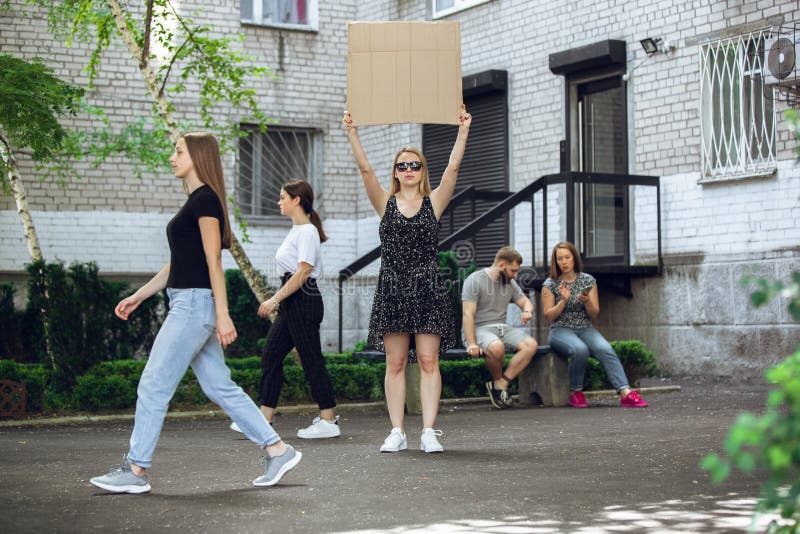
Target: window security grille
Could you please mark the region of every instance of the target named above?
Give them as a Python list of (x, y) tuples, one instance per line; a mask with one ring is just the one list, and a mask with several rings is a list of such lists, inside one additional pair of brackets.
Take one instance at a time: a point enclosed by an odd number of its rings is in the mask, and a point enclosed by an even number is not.
[[(318, 136), (315, 131), (307, 129), (270, 126), (264, 134), (250, 127), (248, 135), (239, 139), (238, 162), (236, 192), (240, 211), (243, 216), (279, 216), (280, 212), (277, 205), (282, 184), (291, 179), (304, 179), (310, 183), (318, 197), (321, 190), (321, 153)], [(319, 204), (319, 198), (314, 201), (316, 208)]]
[(762, 72), (765, 40), (771, 36), (769, 30), (761, 30), (747, 34), (725, 38), (700, 47), (701, 95), (702, 181), (719, 181), (771, 174), (776, 169), (775, 122), (772, 90), (764, 86)]

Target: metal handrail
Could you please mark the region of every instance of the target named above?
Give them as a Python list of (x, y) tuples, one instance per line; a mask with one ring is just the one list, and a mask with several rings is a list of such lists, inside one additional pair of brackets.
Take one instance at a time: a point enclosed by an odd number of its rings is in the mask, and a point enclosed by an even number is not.
[[(507, 213), (522, 202), (531, 202), (532, 252), (536, 252), (535, 211), (534, 196), (537, 192), (542, 191), (543, 251), (543, 267), (547, 268), (548, 261), (547, 224), (548, 219), (547, 200), (547, 189), (549, 185), (565, 184), (567, 191), (566, 198), (567, 220), (567, 240), (574, 242), (575, 230), (574, 203), (574, 183), (624, 185), (629, 186), (639, 185), (656, 187), (657, 244), (658, 254), (657, 274), (662, 272), (661, 208), (660, 203), (660, 177), (601, 173), (586, 173), (569, 171), (540, 177), (517, 192), (503, 192), (478, 190), (472, 185), (457, 192), (453, 197), (445, 213), (452, 216), (455, 207), (468, 200), (473, 203), (473, 214), (475, 199), (500, 200), (497, 204), (482, 215), (477, 217), (439, 242), (439, 250), (447, 249), (460, 240), (474, 237), (479, 231)], [(342, 352), (343, 283), (380, 256), (380, 245), (367, 253), (340, 271), (337, 284), (339, 301), (338, 350)], [(625, 262), (629, 262), (630, 254), (630, 234), (626, 232)], [(628, 215), (626, 206), (626, 220)]]

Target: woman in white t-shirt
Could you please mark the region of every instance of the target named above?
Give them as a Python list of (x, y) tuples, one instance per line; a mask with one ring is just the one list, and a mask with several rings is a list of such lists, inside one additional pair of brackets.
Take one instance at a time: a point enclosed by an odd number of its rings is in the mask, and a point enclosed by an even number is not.
[(297, 436), (305, 439), (339, 437), (340, 430), (334, 409), (336, 405), (330, 379), (322, 352), (319, 332), (324, 310), (317, 282), (322, 275), (321, 243), (327, 240), (319, 214), (313, 209), (314, 191), (304, 180), (290, 180), (283, 185), (278, 203), (281, 214), (291, 218), (294, 225), (277, 251), (275, 257), (282, 283), (281, 287), (272, 297), (261, 304), (258, 310), (260, 316), (266, 318), (277, 308), (277, 316), (268, 333), (262, 358), (262, 372), (260, 395), (261, 410), (268, 421), (272, 421), (284, 381), (283, 361), (292, 348), (296, 347), (314, 399), (320, 409), (320, 414), (309, 427), (299, 430)]

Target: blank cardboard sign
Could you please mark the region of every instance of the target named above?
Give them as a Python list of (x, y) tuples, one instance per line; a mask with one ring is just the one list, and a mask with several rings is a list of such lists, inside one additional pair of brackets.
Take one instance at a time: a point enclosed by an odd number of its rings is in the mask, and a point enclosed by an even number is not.
[(348, 22), (348, 75), (347, 105), (355, 125), (366, 125), (408, 123), (458, 124), (459, 109), (462, 103), (460, 22)]

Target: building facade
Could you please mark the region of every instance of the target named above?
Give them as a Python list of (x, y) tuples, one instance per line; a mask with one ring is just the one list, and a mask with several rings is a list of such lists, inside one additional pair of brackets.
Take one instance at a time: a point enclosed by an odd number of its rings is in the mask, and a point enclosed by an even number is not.
[[(629, 279), (624, 292), (601, 286), (601, 314), (597, 326), (611, 339), (639, 338), (652, 348), (667, 373), (752, 377), (796, 348), (800, 331), (779, 299), (760, 309), (751, 308), (740, 278), (747, 273), (786, 281), (800, 266), (800, 171), (794, 163), (795, 141), (782, 112), (797, 103), (792, 92), (769, 77), (769, 51), (781, 36), (793, 41), (800, 10), (793, 0), (668, 1), (655, 4), (637, 1), (387, 0), (328, 2), (313, 0), (263, 2), (210, 0), (189, 6), (221, 35), (245, 34), (243, 50), (274, 69), (277, 80), (258, 80), (259, 101), (278, 126), (240, 141), (239, 149), (225, 157), (227, 183), (249, 222), (251, 242), (244, 246), (253, 263), (277, 280), (270, 259), (289, 227), (274, 212), (280, 180), (305, 176), (315, 184), (330, 241), (324, 245), (326, 280), (325, 346), (337, 349), (340, 321), (345, 349), (365, 338), (377, 261), (337, 289), (337, 272), (377, 245), (377, 220), (365, 195), (339, 120), (346, 105), (347, 20), (457, 20), (461, 26), (465, 102), (475, 117), (459, 184), (517, 192), (542, 177), (564, 171), (660, 176), (659, 197), (649, 187), (582, 184), (570, 195), (563, 184), (514, 208), (484, 234), (483, 242), (459, 243), (483, 264), (488, 250), (511, 242), (542, 277), (545, 237), (549, 247), (565, 237), (571, 220), (582, 252), (598, 261), (626, 253), (633, 267), (659, 264), (657, 202), (660, 209), (661, 274)], [(66, 188), (27, 179), (33, 215), (47, 259), (96, 261), (104, 274), (139, 280), (155, 272), (168, 258), (163, 226), (182, 202), (183, 194), (169, 172), (134, 180), (127, 162), (120, 160), (86, 171)], [(0, 50), (25, 58), (40, 56), (63, 78), (84, 86), (88, 47), (54, 47), (43, 12), (14, 2), (11, 11), (0, 15)], [(123, 49), (105, 54), (100, 77), (88, 97), (120, 120), (150, 111), (140, 76)], [(387, 178), (394, 151), (409, 143), (446, 158), (449, 133), (434, 126), (398, 125), (361, 128), (361, 138), (378, 176)], [(12, 198), (0, 197), (0, 275), (12, 279), (21, 277), (28, 256)], [(190, 93), (176, 102), (182, 120), (190, 120), (198, 109)], [(32, 165), (22, 159), (23, 178), (36, 176)], [(547, 235), (543, 235), (542, 202), (547, 202)], [(792, 83), (796, 75), (791, 68), (782, 83)]]

